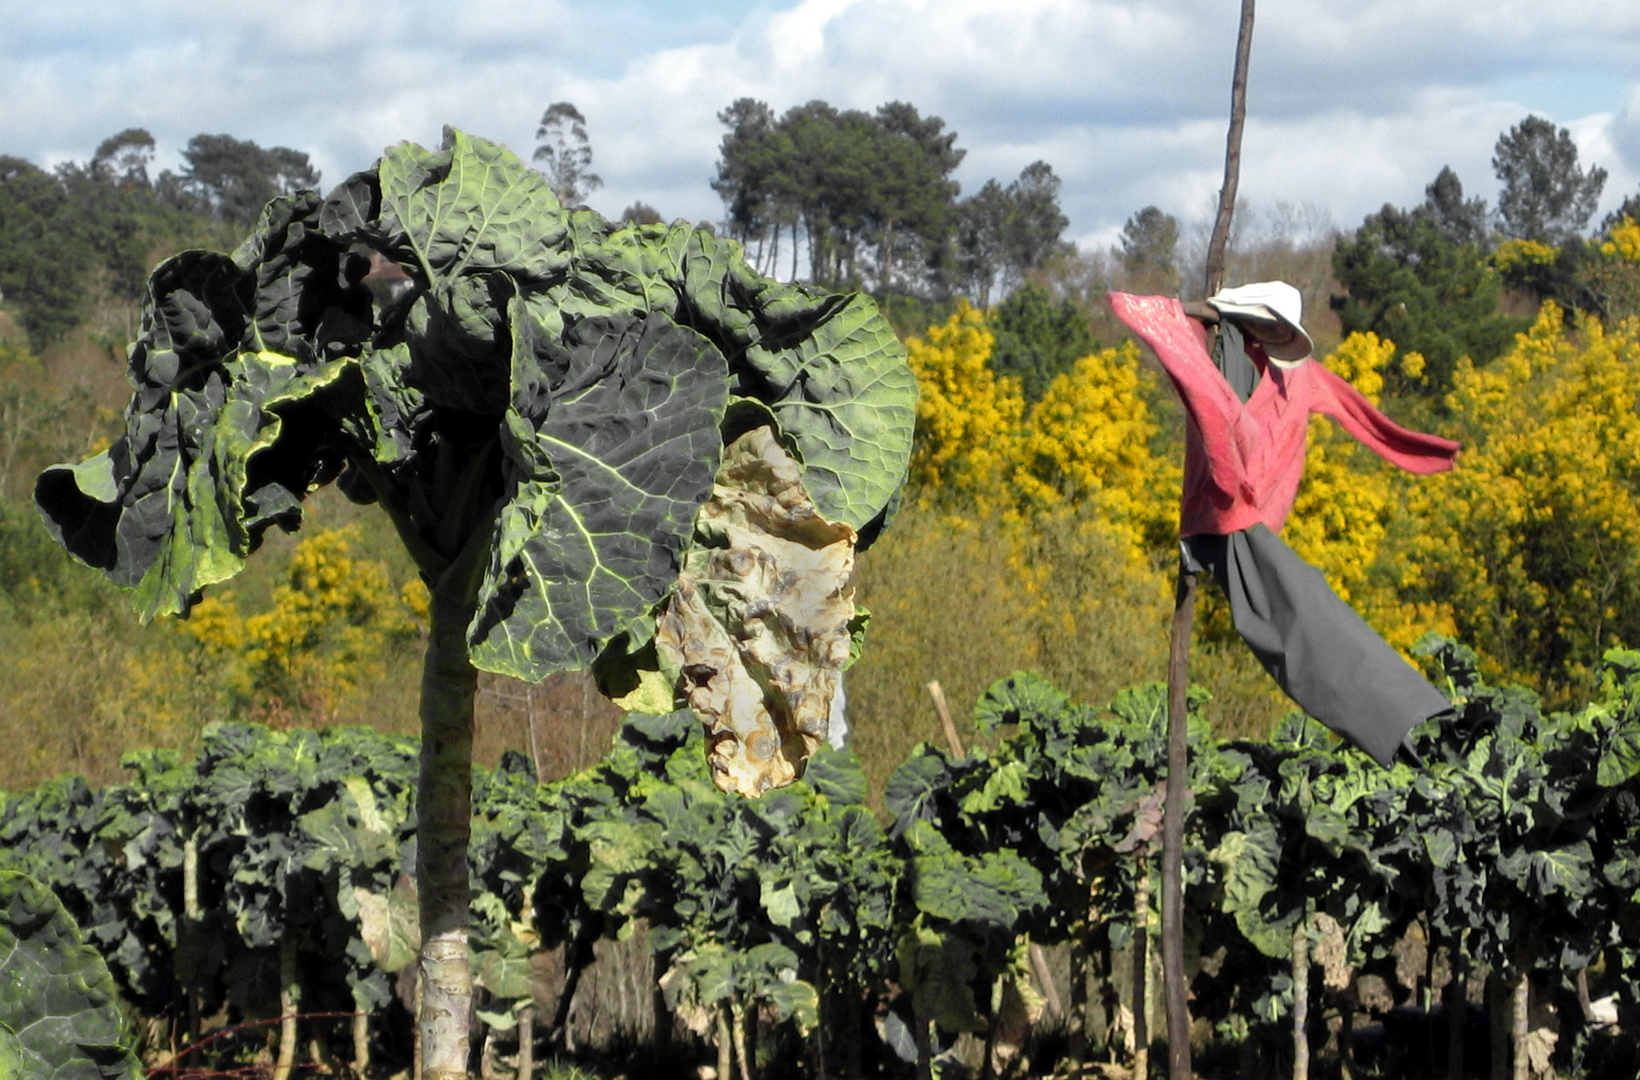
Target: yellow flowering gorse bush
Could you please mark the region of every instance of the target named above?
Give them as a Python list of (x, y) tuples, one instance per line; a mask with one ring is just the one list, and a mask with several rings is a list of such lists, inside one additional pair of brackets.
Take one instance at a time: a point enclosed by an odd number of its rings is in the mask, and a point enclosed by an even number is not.
[(1559, 250), (1554, 246), (1530, 239), (1512, 239), (1502, 243), (1492, 252), (1491, 261), (1499, 271), (1507, 272), (1518, 267), (1534, 265), (1553, 265), (1559, 257)]
[(997, 376), (988, 364), (995, 338), (986, 327), (983, 315), (964, 301), (945, 323), (931, 326), (925, 338), (911, 338), (907, 343), (908, 361), (918, 381), (917, 430), (912, 466), (912, 481), (926, 492), (962, 492), (978, 500), (1001, 499), (1000, 486), (1016, 453), (1025, 407), (1018, 380)]
[(1640, 264), (1640, 225), (1631, 217), (1625, 215), (1621, 223), (1612, 229), (1607, 240), (1600, 245), (1601, 254), (1619, 258), (1628, 263)]
[(1468, 445), (1459, 470), (1416, 493), (1408, 508), (1422, 526), (1411, 540), (1407, 560), (1420, 568), (1424, 593), (1449, 598), (1461, 637), (1475, 645), (1498, 674), (1531, 684), (1559, 705), (1588, 683), (1605, 648), (1640, 642), (1640, 416), (1640, 325), (1628, 319), (1609, 329), (1584, 316), (1568, 334), (1561, 309), (1547, 302), (1535, 323), (1510, 352), (1483, 369), (1461, 363), (1447, 402)]
[(396, 592), (382, 563), (352, 558), (356, 529), (321, 530), (296, 545), (286, 583), (276, 587), (269, 609), (248, 615), (241, 612), (230, 589), (205, 597), (182, 626), (210, 660), (225, 661), (230, 697), (276, 723), (299, 711), (321, 720), (329, 716), (338, 698), (378, 672), (392, 644), (412, 638), (425, 623), (429, 600), (425, 586), (417, 579)]

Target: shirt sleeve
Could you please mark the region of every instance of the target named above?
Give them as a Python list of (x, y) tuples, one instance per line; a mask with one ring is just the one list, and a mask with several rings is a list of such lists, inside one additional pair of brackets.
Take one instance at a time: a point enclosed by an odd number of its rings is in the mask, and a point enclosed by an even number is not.
[(1252, 500), (1254, 495), (1240, 441), (1235, 436), (1236, 421), (1244, 406), (1207, 353), (1200, 328), (1189, 319), (1179, 301), (1168, 297), (1132, 295), (1113, 291), (1109, 298), (1114, 313), (1151, 347), (1172, 382), (1190, 418), (1201, 436), (1210, 482), (1228, 497)]
[(1312, 409), (1338, 421), (1354, 438), (1386, 460), (1413, 473), (1428, 474), (1450, 470), (1461, 446), (1458, 442), (1438, 436), (1416, 432), (1400, 427), (1374, 407), (1351, 383), (1314, 360), (1309, 360), (1319, 391)]

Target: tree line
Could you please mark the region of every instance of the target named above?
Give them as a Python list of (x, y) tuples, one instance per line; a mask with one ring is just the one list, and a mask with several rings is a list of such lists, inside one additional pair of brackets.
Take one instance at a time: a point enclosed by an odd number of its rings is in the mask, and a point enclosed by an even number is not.
[(1070, 248), (1061, 236), (1068, 222), (1059, 205), (1060, 180), (1047, 162), (1034, 161), (1006, 186), (993, 178), (965, 199), (952, 175), (966, 154), (940, 117), (923, 115), (910, 102), (888, 102), (872, 113), (812, 101), (777, 115), (767, 103), (743, 97), (718, 114), (729, 130), (723, 139), (713, 187), (724, 200), (729, 233), (749, 246), (752, 258), (765, 272), (776, 273), (789, 262), (788, 277), (797, 278), (804, 257), (811, 282), (856, 283), (877, 292), (972, 296), (984, 307), (995, 293), (1009, 292), (1049, 258)]
[(66, 162), (48, 171), (14, 156), (0, 156), (0, 292), (37, 351), (44, 348), (84, 321), (99, 295), (128, 304), (139, 302), (150, 268), (159, 258), (182, 247), (224, 242), (254, 221), (268, 199), (320, 184), (320, 175), (304, 152), (284, 147), (266, 147), (225, 134), (196, 134), (182, 151), (183, 169), (150, 175), (157, 144), (147, 129), (129, 128), (105, 139), (87, 162)]

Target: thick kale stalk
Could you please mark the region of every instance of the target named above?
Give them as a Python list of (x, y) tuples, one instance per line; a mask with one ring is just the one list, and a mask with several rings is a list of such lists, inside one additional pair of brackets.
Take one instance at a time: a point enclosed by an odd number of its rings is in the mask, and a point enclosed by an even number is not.
[[(41, 474), (35, 500), (54, 536), (76, 556), (134, 591), (144, 617), (186, 612), (202, 589), (235, 575), (270, 527), (297, 528), (307, 494), (333, 480), (353, 499), (383, 506), (435, 595), (424, 681), (420, 857), (424, 1047), (428, 1075), (465, 1075), (468, 1001), (466, 846), (474, 668), (535, 680), (599, 662), (607, 681), (675, 694), (646, 645), (696, 537), (696, 513), (710, 497), (725, 441), (766, 426), (791, 458), (816, 513), (867, 543), (891, 516), (908, 463), (916, 387), (896, 338), (868, 299), (817, 293), (760, 278), (747, 267), (737, 245), (684, 225), (614, 227), (589, 211), (565, 211), (540, 177), (504, 148), (451, 131), (438, 151), (403, 143), (324, 199), (308, 191), (269, 203), (254, 234), (231, 255), (189, 251), (161, 265), (151, 278), (141, 337), (132, 349), (126, 432), (105, 454)], [(800, 760), (825, 731), (781, 732)], [(828, 716), (830, 702), (818, 701), (804, 715)], [(777, 725), (799, 722), (778, 707)]]
[(464, 635), (476, 604), (475, 544), (440, 577), (433, 592), (420, 704), (423, 738), (418, 787), (417, 877), (422, 947), (420, 966), (420, 1018), (423, 1058), (422, 1076), (434, 1080), (466, 1076), (472, 976), (468, 945), (471, 893), (466, 864), (471, 821), (471, 761), (477, 673), (469, 659)]

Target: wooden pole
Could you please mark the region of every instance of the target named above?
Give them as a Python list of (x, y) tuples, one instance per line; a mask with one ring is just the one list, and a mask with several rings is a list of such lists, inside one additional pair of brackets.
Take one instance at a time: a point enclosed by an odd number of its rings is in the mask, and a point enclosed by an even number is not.
[(1168, 791), (1164, 804), (1162, 846), (1162, 939), (1170, 1080), (1191, 1080), (1192, 1070), (1189, 1040), (1188, 981), (1184, 968), (1183, 931), (1183, 881), (1184, 809), (1190, 794), (1188, 779), (1188, 726), (1187, 703), (1189, 649), (1195, 604), (1196, 573), (1180, 569), (1170, 640), (1168, 722)]
[[(1183, 875), (1184, 811), (1190, 797), (1188, 777), (1188, 663), (1195, 605), (1196, 573), (1180, 568), (1170, 637), (1168, 749), (1168, 793), (1164, 807), (1162, 865), (1162, 945), (1169, 1048), (1169, 1080), (1191, 1080), (1193, 1074), (1189, 1041), (1188, 981), (1184, 963), (1183, 934)], [(1240, 148), (1245, 116), (1245, 98), (1254, 16), (1254, 0), (1242, 0), (1223, 184), (1205, 267), (1205, 295), (1211, 296), (1222, 287), (1226, 249), (1239, 181)]]
[(1244, 124), (1247, 77), (1254, 20), (1254, 0), (1242, 0), (1235, 70), (1233, 78), (1230, 125), (1228, 130), (1224, 180), (1206, 262), (1205, 295), (1211, 296), (1221, 288), (1223, 282), (1225, 254), (1237, 194), (1242, 133)]

